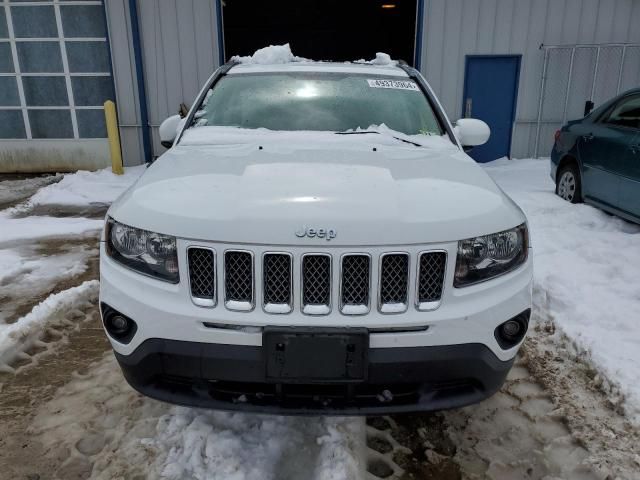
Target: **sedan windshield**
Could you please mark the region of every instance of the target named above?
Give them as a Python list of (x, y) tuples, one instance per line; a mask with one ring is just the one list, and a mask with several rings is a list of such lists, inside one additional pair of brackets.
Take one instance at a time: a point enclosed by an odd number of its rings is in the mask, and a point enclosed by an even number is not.
[(222, 77), (207, 94), (194, 119), (194, 126), (228, 126), (252, 129), (263, 128), (279, 131), (324, 131), (343, 132), (383, 124), (393, 130), (409, 135), (440, 135), (444, 133), (427, 97), (412, 79), (335, 73), (260, 73), (229, 75)]

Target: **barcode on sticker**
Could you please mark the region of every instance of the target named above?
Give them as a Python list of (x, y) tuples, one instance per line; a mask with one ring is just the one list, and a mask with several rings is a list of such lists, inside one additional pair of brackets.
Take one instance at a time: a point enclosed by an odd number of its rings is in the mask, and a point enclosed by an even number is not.
[(367, 80), (369, 87), (376, 88), (380, 88), (397, 89), (406, 90), (419, 91), (419, 88), (415, 82), (409, 81), (394, 80), (376, 79), (369, 79)]

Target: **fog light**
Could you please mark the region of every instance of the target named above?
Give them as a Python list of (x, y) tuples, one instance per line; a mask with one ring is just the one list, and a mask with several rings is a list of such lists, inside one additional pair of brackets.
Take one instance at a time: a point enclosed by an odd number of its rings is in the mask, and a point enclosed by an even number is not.
[(133, 320), (104, 303), (101, 303), (102, 318), (105, 329), (109, 336), (121, 343), (128, 344), (134, 336), (137, 330), (137, 324)]
[(521, 326), (518, 322), (513, 320), (509, 320), (501, 326), (501, 332), (503, 336), (509, 339), (516, 338), (519, 334), (521, 330)]
[(110, 319), (111, 328), (115, 334), (125, 334), (129, 326), (126, 318), (121, 315), (113, 315)]
[(501, 324), (494, 330), (494, 335), (500, 347), (505, 350), (512, 348), (520, 342), (524, 337), (527, 331), (530, 315), (530, 311), (529, 309)]

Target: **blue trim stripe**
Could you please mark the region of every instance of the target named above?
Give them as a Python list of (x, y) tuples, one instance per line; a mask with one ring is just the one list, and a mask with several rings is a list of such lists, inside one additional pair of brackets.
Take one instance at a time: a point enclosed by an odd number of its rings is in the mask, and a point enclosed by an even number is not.
[(216, 0), (216, 11), (217, 31), (218, 47), (219, 65), (223, 65), (226, 61), (225, 56), (224, 42), (223, 25), (223, 9), (222, 5), (221, 0)]
[(139, 104), (140, 111), (144, 161), (149, 164), (152, 160), (152, 152), (146, 90), (141, 45), (141, 38), (139, 28), (139, 19), (137, 5), (137, 0), (129, 0), (129, 7), (131, 22), (131, 28), (135, 65)]
[(424, 0), (418, 0), (417, 3), (416, 30), (416, 40), (415, 47), (414, 68), (419, 71), (421, 70), (422, 42), (423, 40), (424, 11)]

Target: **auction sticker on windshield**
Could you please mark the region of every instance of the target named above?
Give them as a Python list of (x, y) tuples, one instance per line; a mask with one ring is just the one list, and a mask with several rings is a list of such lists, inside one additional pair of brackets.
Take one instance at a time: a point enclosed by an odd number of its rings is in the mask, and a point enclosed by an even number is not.
[(411, 81), (390, 80), (382, 79), (369, 79), (367, 80), (369, 87), (376, 88), (385, 88), (406, 90), (419, 91), (417, 84)]

